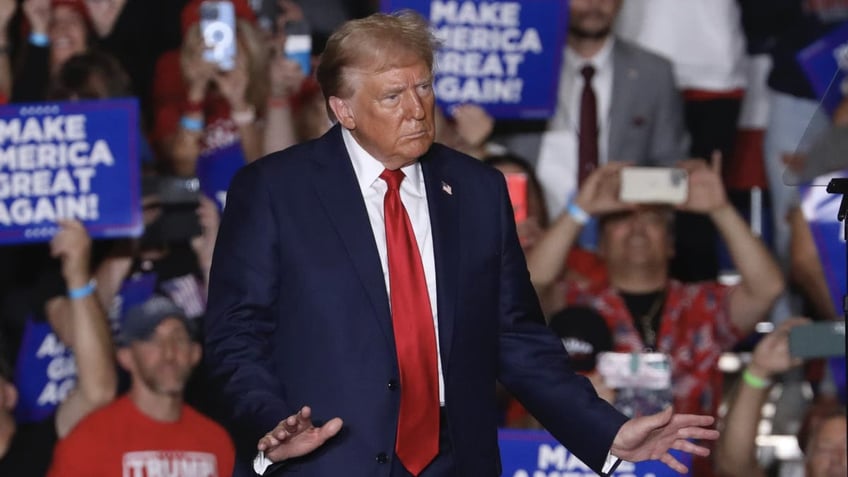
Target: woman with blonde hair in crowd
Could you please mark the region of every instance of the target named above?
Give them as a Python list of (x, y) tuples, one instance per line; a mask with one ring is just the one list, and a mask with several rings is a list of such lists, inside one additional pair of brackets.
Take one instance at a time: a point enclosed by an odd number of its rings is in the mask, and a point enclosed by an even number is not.
[(152, 138), (162, 159), (166, 162), (164, 169), (179, 175), (194, 175), (199, 162), (239, 143), (244, 162), (250, 162), (265, 154), (264, 135), (266, 130), (293, 137), (290, 124), (282, 117), (283, 124), (263, 123), (264, 118), (281, 120), (279, 116), (269, 114), (269, 109), (286, 105), (281, 101), (272, 101), (276, 95), (287, 95), (299, 86), (304, 76), (289, 71), (269, 70), (269, 58), (273, 65), (277, 60), (266, 38), (256, 24), (254, 14), (245, 0), (232, 1), (236, 18), (236, 53), (232, 69), (227, 70), (203, 58), (206, 47), (200, 27), (200, 0), (194, 0), (185, 7), (182, 16), (184, 36), (182, 49), (164, 54), (158, 62), (153, 95), (155, 122)]

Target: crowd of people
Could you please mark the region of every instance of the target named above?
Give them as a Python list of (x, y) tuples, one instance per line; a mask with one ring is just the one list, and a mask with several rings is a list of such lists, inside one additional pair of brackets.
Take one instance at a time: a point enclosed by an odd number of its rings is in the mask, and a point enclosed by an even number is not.
[[(844, 359), (802, 361), (789, 354), (788, 332), (811, 321), (844, 321), (828, 289), (826, 269), (844, 264), (822, 264), (795, 184), (848, 168), (848, 99), (828, 115), (796, 60), (799, 50), (848, 23), (848, 0), (571, 0), (554, 115), (542, 121), (493, 118), (480, 103), (441, 109), (432, 98), (432, 52), (409, 18), (349, 24), (379, 11), (379, 1), (320, 0), (0, 0), (0, 103), (137, 98), (140, 112), (138, 151), (144, 233), (138, 238), (92, 240), (81, 221), (63, 219), (49, 243), (0, 246), (0, 476), (171, 475), (272, 475), (278, 471), (331, 472), (367, 452), (369, 476), (390, 464), (390, 475), (458, 475), (498, 464), (477, 459), (498, 448), (481, 429), (495, 426), (547, 429), (600, 473), (610, 470), (595, 444), (619, 458), (645, 459), (645, 443), (666, 447), (649, 455), (681, 469), (664, 451), (672, 444), (695, 455), (692, 476), (769, 474), (757, 447), (761, 410), (780, 381), (808, 386), (812, 393), (782, 402), (783, 432), (797, 434), (806, 476), (845, 476), (847, 471)], [(395, 316), (403, 288), (390, 241), (389, 197), (395, 195), (419, 250), (407, 275), (420, 274), (426, 322), (413, 341), (434, 347), (429, 387), (414, 387)], [(677, 204), (622, 201), (622, 171), (632, 166), (669, 167), (686, 173), (686, 196)], [(383, 440), (402, 442), (406, 389), (433, 395), (440, 407), (417, 422), (436, 420), (433, 462)], [(233, 68), (222, 69), (207, 58), (201, 7), (210, 1), (232, 3), (236, 21)], [(285, 53), (290, 28), (309, 24), (312, 48), (309, 69)], [(660, 364), (661, 377), (623, 376), (615, 360), (624, 354)], [(236, 175), (228, 194), (190, 186), (216, 167)], [(570, 368), (589, 379), (547, 371), (551, 339), (568, 351)], [(490, 169), (524, 180), (523, 197), (499, 197)], [(751, 190), (765, 189), (766, 234), (751, 224)], [(713, 445), (708, 421), (659, 419), (670, 406), (678, 414), (716, 417), (722, 437)], [(718, 363), (727, 352), (742, 356), (743, 367), (730, 383)], [(571, 411), (558, 416), (548, 406), (565, 388), (574, 394)], [(597, 418), (597, 436), (576, 436), (562, 429)], [(703, 441), (669, 444), (680, 427)], [(471, 397), (480, 397), (473, 416), (462, 411)], [(371, 338), (389, 337), (388, 355)], [(641, 435), (654, 425), (661, 444)], [(773, 333), (757, 331), (761, 322), (774, 323)], [(507, 210), (512, 225), (495, 229)], [(356, 321), (371, 313), (380, 322)], [(403, 170), (399, 180), (383, 174)]]

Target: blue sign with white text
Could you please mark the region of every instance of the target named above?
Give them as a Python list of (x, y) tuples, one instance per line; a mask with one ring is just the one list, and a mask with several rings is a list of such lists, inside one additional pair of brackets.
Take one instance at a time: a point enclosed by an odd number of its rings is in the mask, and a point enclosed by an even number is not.
[(808, 79), (814, 91), (821, 101), (823, 107), (832, 114), (848, 92), (848, 79), (845, 74), (848, 70), (848, 22), (802, 50), (798, 54), (797, 59)]
[(18, 400), (15, 410), (16, 421), (22, 423), (38, 422), (52, 415), (76, 384), (77, 375), (74, 358), (71, 350), (60, 341), (46, 320), (37, 320), (31, 315), (26, 321), (22, 342), (16, 362), (14, 381), (18, 392)]
[(382, 0), (382, 10), (388, 12), (406, 9), (416, 10), (430, 21), (433, 32), (442, 44), (436, 55), (434, 87), (438, 104), (449, 114), (451, 106), (468, 103), (480, 105), (494, 118), (547, 118), (553, 115), (556, 104), (558, 81), (567, 24), (568, 0), (483, 1), (423, 0)]
[(200, 182), (200, 188), (203, 193), (214, 200), (220, 211), (223, 211), (226, 204), (226, 196), (231, 180), (239, 169), (246, 163), (241, 143), (237, 141), (229, 145), (200, 155), (198, 159), (196, 174)]
[(49, 241), (58, 229), (58, 219), (76, 219), (82, 221), (93, 238), (140, 236), (143, 228), (141, 215), (138, 152), (139, 130), (137, 101), (133, 99), (120, 100), (17, 104), (0, 107), (0, 244)]
[[(546, 477), (550, 476), (587, 477), (598, 475), (559, 443), (546, 431), (524, 430), (503, 430), (499, 431), (499, 445), (501, 453), (502, 477)], [(681, 476), (659, 460), (636, 463), (622, 462), (611, 475), (621, 477), (648, 477)], [(691, 469), (691, 455), (672, 449), (671, 454), (679, 461)]]

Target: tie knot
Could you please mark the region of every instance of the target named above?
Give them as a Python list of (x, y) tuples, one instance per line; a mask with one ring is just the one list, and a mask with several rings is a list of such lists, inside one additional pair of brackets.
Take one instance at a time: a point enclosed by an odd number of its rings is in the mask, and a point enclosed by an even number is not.
[(595, 69), (592, 65), (588, 64), (581, 69), (581, 74), (586, 82), (590, 82), (593, 77), (595, 73)]
[(384, 180), (387, 184), (389, 190), (399, 190), (400, 185), (404, 178), (405, 178), (405, 174), (399, 169), (394, 170), (384, 169), (384, 170), (379, 177)]

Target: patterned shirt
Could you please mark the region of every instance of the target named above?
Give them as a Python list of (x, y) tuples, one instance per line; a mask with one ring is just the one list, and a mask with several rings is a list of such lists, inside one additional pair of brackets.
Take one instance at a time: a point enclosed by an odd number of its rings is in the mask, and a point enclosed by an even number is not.
[[(686, 284), (671, 280), (668, 285), (657, 340), (657, 351), (670, 356), (673, 400), (675, 412), (716, 415), (721, 396), (722, 375), (717, 366), (721, 353), (733, 347), (744, 335), (732, 324), (729, 314), (729, 298), (733, 288), (710, 282)], [(589, 285), (569, 281), (567, 285), (566, 298), (568, 305), (591, 306), (603, 316), (612, 332), (615, 352), (638, 352), (646, 350), (646, 346), (623, 299), (613, 287), (606, 285), (594, 288)]]

